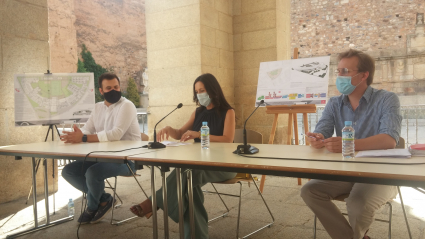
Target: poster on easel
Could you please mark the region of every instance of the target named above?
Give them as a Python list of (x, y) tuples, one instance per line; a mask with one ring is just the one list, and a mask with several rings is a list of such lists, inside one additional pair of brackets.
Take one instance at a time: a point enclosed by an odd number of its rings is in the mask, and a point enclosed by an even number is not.
[(15, 109), (15, 126), (45, 125), (54, 124), (59, 124), (66, 120), (73, 120), (79, 123), (86, 122), (94, 108), (95, 101), (94, 77), (93, 73), (55, 73), (49, 74), (35, 73), (29, 74), (14, 74), (14, 81)]
[(256, 107), (262, 99), (266, 105), (283, 105), (306, 104), (313, 104), (318, 105), (327, 103), (328, 97), (329, 67), (330, 65), (330, 56), (307, 58), (268, 62), (261, 62), (260, 65), (256, 98)]

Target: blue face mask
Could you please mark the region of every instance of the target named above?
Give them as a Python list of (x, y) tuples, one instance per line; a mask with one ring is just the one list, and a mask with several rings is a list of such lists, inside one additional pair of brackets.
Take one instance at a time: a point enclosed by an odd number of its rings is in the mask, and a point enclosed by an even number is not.
[(197, 97), (199, 102), (202, 106), (206, 107), (211, 103), (211, 99), (210, 99), (208, 94), (205, 92), (203, 93), (197, 94)]
[[(355, 86), (351, 84), (351, 82), (352, 76), (337, 76), (336, 83), (337, 88), (340, 93), (347, 95), (351, 94), (355, 89), (361, 82)], [(355, 77), (357, 75), (356, 73)]]

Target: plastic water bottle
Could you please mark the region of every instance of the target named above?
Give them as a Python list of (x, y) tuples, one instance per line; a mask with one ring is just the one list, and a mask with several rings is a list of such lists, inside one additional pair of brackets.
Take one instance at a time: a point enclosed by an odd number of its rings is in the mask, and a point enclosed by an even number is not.
[(201, 148), (204, 149), (209, 149), (210, 144), (209, 135), (209, 128), (207, 124), (207, 122), (202, 122), (201, 133)]
[(353, 127), (352, 126), (352, 121), (345, 121), (345, 126), (342, 130), (342, 154), (344, 159), (347, 159), (354, 158), (355, 154), (355, 141), (354, 143), (355, 137), (355, 131)]
[(74, 216), (75, 211), (74, 208), (74, 203), (72, 199), (73, 198), (70, 198), (68, 204), (68, 216)]

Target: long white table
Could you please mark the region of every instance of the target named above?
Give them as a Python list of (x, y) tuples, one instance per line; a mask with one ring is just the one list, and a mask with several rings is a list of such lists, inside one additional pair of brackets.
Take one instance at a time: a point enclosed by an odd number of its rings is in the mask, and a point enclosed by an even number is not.
[[(126, 159), (140, 161), (147, 165), (158, 166), (165, 169), (162, 173), (163, 179), (163, 187), (165, 187), (165, 170), (172, 166), (177, 168), (177, 180), (179, 188), (179, 199), (181, 203), (181, 168), (253, 173), (282, 176), (358, 182), (417, 187), (425, 187), (425, 157), (416, 157), (409, 159), (379, 158), (358, 158), (348, 161), (342, 159), (341, 154), (331, 153), (324, 149), (318, 150), (307, 146), (271, 145), (254, 145), (261, 150), (258, 154), (243, 157), (232, 153), (236, 148), (238, 144), (222, 143), (211, 143), (210, 149), (206, 150), (201, 149), (200, 144), (192, 144), (183, 146), (152, 150), (140, 147), (146, 146), (147, 142), (133, 141), (118, 141), (112, 142), (73, 144), (65, 144), (61, 142), (48, 142), (0, 147), (0, 155), (7, 155), (19, 157), (32, 157), (33, 185), (35, 190), (35, 158), (64, 158), (80, 160), (85, 159), (87, 154), (93, 151), (121, 151), (116, 153), (104, 152), (91, 153), (86, 160), (91, 161), (123, 163)], [(33, 193), (34, 201), (34, 229), (16, 234), (11, 236), (18, 236), (56, 224), (55, 222), (49, 222), (48, 205), (48, 200), (46, 200), (46, 211), (47, 221), (45, 225), (38, 226), (36, 207), (36, 192), (34, 189)], [(154, 167), (151, 167), (151, 175), (153, 208), (156, 208)], [(156, 210), (153, 219), (154, 238), (157, 238)], [(180, 236), (183, 237), (183, 219), (180, 218)], [(47, 177), (45, 177), (45, 191), (48, 196)], [(182, 204), (179, 202), (179, 211), (183, 212)], [(122, 151), (122, 150), (131, 148), (136, 149)], [(163, 196), (166, 200), (166, 189)], [(164, 215), (164, 219), (168, 221), (168, 217)], [(47, 164), (44, 172), (47, 174)], [(392, 165), (387, 163), (394, 163), (399, 165)], [(163, 227), (167, 231), (168, 226)], [(163, 214), (167, 215), (165, 209)]]
[[(260, 149), (259, 154), (242, 156), (231, 153), (236, 149), (238, 144), (220, 143), (212, 143), (209, 150), (201, 149), (200, 144), (193, 144), (184, 146), (169, 148), (127, 157), (127, 159), (141, 161), (145, 164), (164, 167), (176, 167), (178, 190), (180, 233), (180, 238), (183, 238), (183, 206), (181, 202), (182, 195), (181, 186), (181, 168), (210, 170), (260, 174), (341, 181), (361, 182), (365, 183), (417, 187), (425, 187), (425, 157), (414, 157), (409, 159), (393, 158), (357, 158), (350, 160), (344, 160), (341, 154), (329, 152), (325, 149), (317, 149), (307, 146), (285, 145), (254, 145)], [(189, 183), (189, 208), (191, 216), (191, 228), (194, 228), (193, 220), (192, 189)], [(191, 237), (194, 238), (194, 232), (191, 230)], [(188, 177), (191, 184), (191, 172)], [(156, 206), (155, 197), (152, 203)], [(163, 201), (166, 202), (166, 196)]]
[[(44, 163), (44, 190), (46, 217), (46, 223), (42, 225), (39, 225), (37, 214), (37, 201), (36, 178), (36, 169), (35, 158), (48, 158), (61, 159), (82, 160), (104, 162), (124, 163), (128, 155), (136, 153), (142, 154), (143, 152), (147, 152), (147, 148), (140, 148), (148, 144), (147, 142), (139, 141), (123, 141), (109, 142), (93, 143), (71, 144), (65, 144), (62, 142), (55, 141), (51, 142), (45, 142), (28, 144), (4, 146), (0, 146), (0, 155), (15, 156), (15, 159), (20, 159), (23, 157), (32, 157), (32, 174), (33, 198), (34, 228), (10, 235), (6, 238), (12, 238), (17, 237), (69, 221), (74, 220), (73, 216), (66, 217), (52, 222), (50, 220), (48, 193), (47, 166), (46, 160)], [(97, 151), (119, 151), (130, 148), (139, 148), (116, 153), (100, 152), (93, 153), (87, 156), (90, 152)]]

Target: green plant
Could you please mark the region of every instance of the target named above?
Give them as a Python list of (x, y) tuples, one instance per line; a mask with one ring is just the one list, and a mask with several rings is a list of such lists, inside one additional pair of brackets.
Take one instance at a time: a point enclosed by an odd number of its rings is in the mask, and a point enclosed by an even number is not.
[(133, 102), (136, 107), (136, 108), (140, 106), (140, 96), (138, 91), (137, 86), (134, 79), (129, 77), (128, 84), (126, 92), (127, 99)]
[(98, 79), (101, 74), (108, 72), (108, 70), (95, 62), (91, 52), (87, 50), (85, 44), (82, 44), (82, 48), (81, 55), (83, 61), (78, 60), (77, 66), (77, 72), (92, 72), (94, 73), (95, 93), (95, 102), (98, 102), (103, 101), (103, 97), (98, 90), (99, 88)]

